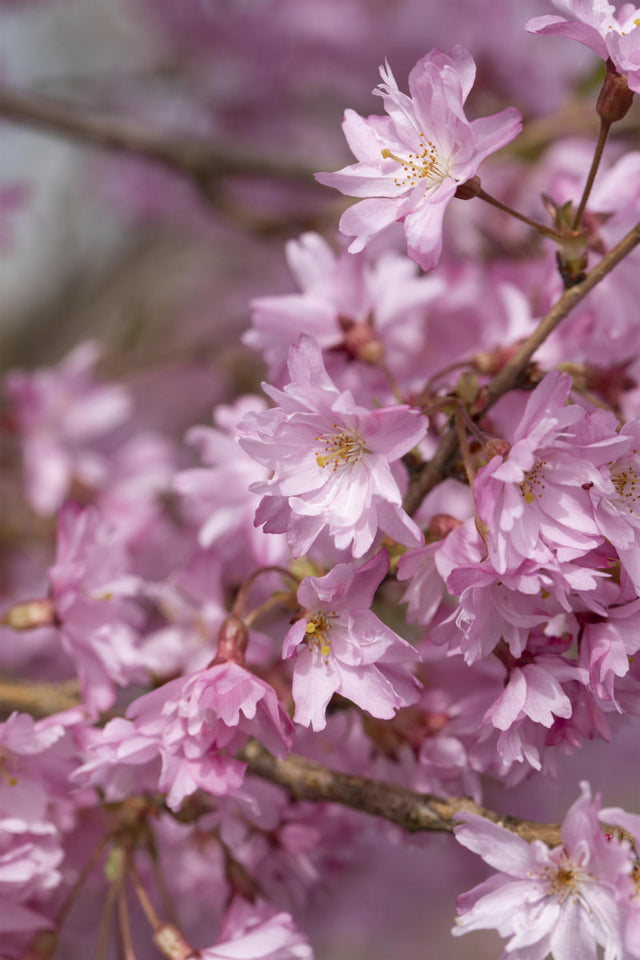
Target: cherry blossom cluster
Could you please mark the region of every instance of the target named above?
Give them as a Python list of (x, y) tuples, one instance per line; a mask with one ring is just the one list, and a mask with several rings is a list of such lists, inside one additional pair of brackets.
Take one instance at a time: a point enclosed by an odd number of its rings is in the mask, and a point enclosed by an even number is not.
[[(257, 748), (285, 763), (291, 752), (339, 771), (414, 790), (484, 802), (490, 782), (507, 809), (515, 785), (559, 777), (564, 759), (590, 741), (612, 739), (640, 716), (640, 246), (630, 249), (521, 364), (517, 353), (567, 292), (579, 287), (640, 221), (640, 151), (607, 144), (587, 190), (594, 146), (590, 140), (558, 138), (533, 164), (515, 150), (524, 123), (515, 105), (477, 117), (473, 53), (459, 46), (426, 53), (410, 71), (406, 94), (386, 62), (375, 92), (384, 112), (365, 117), (347, 108), (342, 129), (356, 162), (316, 179), (358, 201), (344, 209), (336, 236), (308, 230), (285, 247), (296, 290), (254, 298), (244, 344), (267, 369), (261, 391), (226, 397), (204, 424), (194, 401), (192, 424), (184, 437), (149, 426), (148, 399), (112, 376), (98, 342), (86, 341), (53, 366), (7, 374), (2, 445), (7, 452), (6, 513), (25, 525), (0, 570), (2, 671), (33, 698), (0, 723), (0, 954), (7, 960), (93, 955), (96, 928), (107, 929), (114, 914), (124, 957), (181, 960), (308, 960), (314, 955), (303, 922), (314, 896), (355, 864), (371, 837), (398, 843), (398, 829), (263, 779), (250, 762)], [(640, 815), (601, 803), (584, 781), (553, 846), (472, 811), (457, 816), (454, 837), (496, 871), (458, 899), (454, 934), (496, 929), (513, 960), (640, 958)], [(603, 141), (640, 91), (640, 9), (592, 0), (556, 0), (561, 14), (534, 17), (525, 30), (577, 40), (607, 63), (597, 108)], [(512, 367), (515, 374), (506, 389), (495, 387)], [(150, 935), (131, 944), (144, 923)]]

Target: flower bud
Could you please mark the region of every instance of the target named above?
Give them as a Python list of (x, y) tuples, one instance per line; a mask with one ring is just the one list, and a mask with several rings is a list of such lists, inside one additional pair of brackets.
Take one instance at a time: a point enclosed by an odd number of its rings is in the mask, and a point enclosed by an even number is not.
[(610, 124), (623, 118), (630, 108), (633, 100), (634, 92), (629, 88), (626, 77), (618, 73), (610, 60), (608, 60), (606, 73), (602, 88), (600, 92), (596, 106), (596, 111), (603, 121)]
[(217, 652), (214, 662), (218, 663), (231, 660), (239, 664), (244, 665), (246, 651), (248, 644), (249, 636), (247, 627), (242, 619), (236, 615), (232, 614), (222, 622), (218, 635), (218, 645)]

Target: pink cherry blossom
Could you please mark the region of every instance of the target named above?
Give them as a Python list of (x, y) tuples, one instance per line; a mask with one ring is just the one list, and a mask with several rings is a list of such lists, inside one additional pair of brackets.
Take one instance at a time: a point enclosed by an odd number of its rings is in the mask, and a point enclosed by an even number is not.
[(602, 536), (595, 521), (588, 491), (591, 485), (598, 486), (604, 482), (598, 468), (629, 447), (629, 439), (618, 436), (616, 418), (604, 411), (595, 411), (588, 419), (584, 409), (576, 404), (566, 405), (572, 381), (568, 375), (553, 371), (545, 377), (528, 400), (523, 416), (511, 439), (512, 446), (505, 458), (497, 456), (478, 472), (474, 486), (478, 515), (487, 528), (487, 544), (489, 555), (497, 571), (503, 573), (518, 566), (525, 560), (545, 562), (553, 551), (560, 561), (575, 559), (602, 543)]
[(524, 27), (531, 33), (560, 36), (573, 39), (590, 48), (604, 60), (610, 60), (618, 73), (625, 75), (630, 89), (640, 93), (640, 9), (631, 3), (623, 3), (618, 13), (615, 6), (605, 0), (553, 0), (555, 6), (570, 18), (553, 15), (532, 18)]
[(130, 397), (123, 386), (96, 381), (94, 368), (99, 356), (99, 348), (95, 342), (85, 342), (73, 350), (57, 368), (44, 369), (31, 374), (17, 371), (8, 376), (7, 387), (22, 440), (29, 500), (37, 512), (44, 514), (52, 514), (60, 507), (74, 480), (91, 487), (101, 486), (106, 472), (106, 461), (103, 454), (95, 447), (95, 442), (124, 421), (131, 411)]
[(246, 765), (233, 756), (252, 735), (278, 756), (284, 756), (291, 743), (292, 726), (288, 716), (278, 702), (274, 688), (234, 662), (226, 661), (169, 682), (132, 702), (127, 711), (128, 720), (116, 719), (107, 724), (102, 738), (89, 745), (89, 755), (96, 755), (82, 771), (94, 777), (104, 778), (105, 766), (123, 764), (146, 764), (159, 755), (162, 762), (157, 788), (167, 792), (167, 805), (176, 810), (185, 798), (199, 788), (219, 797), (241, 787)]
[(616, 896), (616, 886), (631, 870), (629, 843), (606, 839), (598, 821), (599, 801), (592, 801), (590, 788), (583, 782), (582, 794), (569, 810), (562, 826), (562, 846), (550, 849), (541, 841), (527, 842), (515, 834), (475, 814), (458, 815), (465, 822), (455, 828), (456, 839), (499, 872), (457, 899), (459, 915), (453, 934), (460, 935), (477, 929), (496, 929), (501, 936), (509, 938), (505, 954), (517, 960), (541, 960), (551, 952), (555, 960), (596, 960), (597, 945), (603, 946), (605, 960), (624, 960), (622, 938), (623, 918)]
[(391, 718), (398, 708), (414, 702), (418, 695), (419, 685), (409, 670), (419, 657), (414, 648), (381, 622), (370, 609), (375, 592), (387, 572), (389, 561), (385, 551), (381, 551), (357, 570), (352, 564), (337, 564), (325, 577), (306, 577), (300, 585), (297, 596), (305, 611), (287, 633), (283, 646), (283, 657), (295, 656), (292, 693), (296, 704), (295, 721), (318, 730), (324, 729), (326, 708), (334, 693), (339, 693), (376, 717)]
[(401, 485), (404, 467), (396, 462), (423, 438), (428, 422), (418, 411), (402, 405), (369, 410), (357, 404), (349, 391), (340, 392), (326, 373), (319, 346), (310, 336), (302, 335), (297, 346), (291, 348), (289, 360), (290, 383), (281, 391), (264, 384), (263, 388), (279, 406), (261, 413), (247, 415), (238, 426), (239, 443), (248, 454), (273, 471), (270, 479), (252, 484), (250, 490), (263, 495), (254, 520), (268, 533), (285, 533), (295, 557), (305, 553), (325, 527), (340, 550), (351, 546), (354, 557), (361, 557), (371, 546), (379, 530), (410, 547), (422, 544), (422, 533), (402, 508)]
[(214, 946), (197, 951), (193, 956), (199, 960), (313, 960), (313, 953), (306, 939), (296, 928), (290, 915), (283, 912), (275, 913), (264, 903), (259, 902), (250, 906), (246, 901), (235, 899), (225, 918), (224, 925), (217, 942)]
[(395, 221), (403, 222), (410, 256), (425, 270), (432, 269), (439, 260), (442, 247), (442, 221), (446, 207), (460, 185), (474, 176), (483, 160), (517, 136), (521, 128), (521, 116), (515, 108), (510, 107), (497, 114), (470, 122), (464, 114), (464, 103), (475, 81), (475, 64), (467, 51), (457, 45), (448, 55), (434, 49), (418, 62), (409, 75), (410, 96), (402, 94), (388, 65), (379, 69), (383, 82), (374, 92), (383, 98), (388, 117), (372, 116), (364, 119), (352, 110), (346, 110), (343, 130), (357, 162), (336, 173), (317, 174), (315, 179), (348, 195), (365, 198), (342, 214), (340, 229), (345, 235), (355, 237), (349, 248), (351, 252), (361, 251), (373, 236)]

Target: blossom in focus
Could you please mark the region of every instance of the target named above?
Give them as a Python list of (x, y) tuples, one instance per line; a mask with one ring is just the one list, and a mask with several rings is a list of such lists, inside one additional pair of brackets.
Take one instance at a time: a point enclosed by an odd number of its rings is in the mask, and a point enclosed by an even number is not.
[(297, 597), (304, 610), (303, 616), (294, 623), (284, 639), (283, 657), (295, 657), (292, 692), (296, 707), (294, 720), (317, 731), (326, 726), (325, 710), (334, 693), (339, 693), (376, 717), (391, 718), (398, 708), (416, 702), (419, 685), (409, 671), (419, 657), (416, 650), (382, 622), (370, 609), (375, 592), (388, 571), (389, 561), (385, 551), (381, 551), (357, 570), (352, 564), (338, 564), (324, 577), (306, 577), (299, 586)]
[(598, 819), (600, 803), (592, 800), (589, 785), (582, 783), (582, 794), (569, 810), (562, 826), (562, 845), (551, 849), (539, 839), (529, 843), (510, 831), (475, 814), (460, 814), (459, 819), (464, 821), (454, 829), (457, 841), (480, 856), (498, 872), (457, 899), (459, 916), (453, 934), (460, 935), (477, 929), (496, 929), (501, 936), (509, 938), (505, 953), (514, 960), (543, 960), (550, 952), (555, 960), (596, 960), (598, 944), (604, 947), (604, 960), (623, 960), (623, 917), (616, 895), (618, 884), (631, 873), (630, 844), (604, 835)]
[(270, 479), (252, 484), (250, 490), (263, 495), (255, 517), (255, 525), (263, 525), (266, 533), (285, 533), (295, 557), (305, 553), (325, 527), (339, 550), (352, 546), (353, 556), (360, 557), (370, 548), (379, 529), (406, 546), (421, 546), (422, 534), (412, 519), (403, 510), (399, 480), (404, 479), (404, 466), (395, 463), (418, 443), (426, 434), (427, 420), (420, 412), (401, 405), (369, 410), (357, 404), (349, 391), (340, 392), (325, 371), (320, 348), (314, 339), (303, 334), (296, 346), (291, 348), (289, 359), (290, 383), (281, 391), (263, 383), (264, 390), (279, 406), (261, 413), (249, 413), (238, 426), (239, 443), (247, 453), (273, 471)]
[(403, 222), (410, 256), (425, 270), (433, 269), (439, 259), (442, 247), (442, 224), (445, 208), (460, 185), (473, 177), (484, 159), (512, 140), (521, 131), (521, 115), (513, 106), (486, 118), (469, 121), (464, 114), (464, 104), (475, 80), (475, 65), (469, 53), (458, 45), (447, 55), (435, 49), (419, 61), (409, 75), (410, 97), (401, 92), (388, 65), (380, 68), (383, 83), (373, 92), (383, 98), (388, 117), (373, 115), (365, 119), (352, 110), (346, 110), (343, 131), (357, 162), (335, 173), (316, 174), (318, 181), (347, 195), (364, 198), (345, 212), (340, 221), (340, 231), (354, 239), (349, 248), (352, 253), (362, 250), (370, 240), (393, 222)]
[(573, 560), (599, 545), (602, 537), (594, 518), (588, 490), (593, 487), (600, 488), (604, 480), (599, 468), (627, 449), (630, 441), (616, 433), (617, 419), (604, 411), (596, 411), (587, 419), (584, 409), (577, 404), (567, 405), (572, 378), (556, 371), (546, 375), (529, 399), (523, 416), (513, 435), (511, 448), (505, 459), (497, 455), (477, 473), (474, 491), (479, 516), (488, 529), (487, 543), (489, 556), (498, 574), (514, 569), (527, 559), (545, 563), (553, 550), (560, 561)]
[(527, 22), (525, 29), (532, 33), (561, 36), (573, 39), (590, 48), (605, 61), (610, 60), (619, 74), (626, 75), (629, 88), (640, 93), (640, 9), (631, 3), (624, 3), (618, 13), (615, 6), (603, 0), (554, 0), (554, 5), (570, 17), (551, 15), (533, 18)]

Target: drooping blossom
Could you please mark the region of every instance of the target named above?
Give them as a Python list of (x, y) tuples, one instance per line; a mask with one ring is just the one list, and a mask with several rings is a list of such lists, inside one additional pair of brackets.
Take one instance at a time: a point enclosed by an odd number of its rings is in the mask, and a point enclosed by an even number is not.
[(640, 9), (632, 3), (624, 2), (619, 10), (606, 0), (553, 0), (555, 6), (569, 17), (548, 15), (530, 19), (524, 28), (532, 33), (565, 37), (573, 39), (590, 48), (605, 61), (610, 60), (618, 73), (626, 77), (629, 88), (640, 93)]
[(296, 704), (295, 721), (318, 730), (324, 729), (326, 708), (334, 693), (339, 693), (376, 717), (391, 718), (398, 708), (415, 702), (420, 686), (409, 671), (419, 657), (416, 650), (382, 622), (370, 609), (375, 592), (388, 571), (389, 560), (386, 551), (381, 551), (357, 570), (353, 564), (338, 564), (324, 577), (306, 577), (299, 586), (297, 597), (305, 611), (287, 633), (283, 646), (283, 657), (295, 657), (292, 693)]
[(379, 530), (406, 545), (419, 546), (423, 537), (413, 520), (403, 511), (400, 485), (405, 468), (396, 462), (425, 436), (427, 420), (419, 411), (400, 405), (369, 410), (357, 404), (349, 391), (339, 391), (325, 370), (319, 345), (311, 337), (303, 335), (288, 357), (291, 382), (281, 391), (263, 383), (264, 390), (279, 405), (262, 413), (248, 414), (238, 426), (239, 443), (245, 451), (273, 472), (270, 479), (252, 484), (250, 490), (263, 495), (254, 520), (267, 533), (285, 533), (295, 557), (305, 553), (325, 527), (339, 549), (352, 548), (353, 556), (360, 557), (370, 548)]
[(410, 256), (425, 270), (432, 269), (439, 260), (442, 247), (442, 223), (445, 209), (460, 185), (474, 177), (482, 161), (517, 136), (521, 128), (521, 115), (513, 106), (486, 118), (469, 121), (464, 114), (464, 104), (475, 80), (475, 65), (468, 51), (457, 45), (447, 55), (435, 49), (419, 61), (409, 75), (410, 97), (401, 92), (388, 65), (379, 69), (383, 82), (374, 92), (383, 98), (388, 117), (373, 115), (365, 119), (351, 110), (346, 110), (343, 131), (357, 162), (335, 173), (316, 174), (318, 181), (362, 200), (344, 213), (340, 222), (340, 231), (354, 238), (349, 249), (353, 252), (361, 251), (371, 238), (395, 221), (403, 222)]
[[(273, 753), (283, 758), (290, 744), (292, 733), (291, 721), (279, 703), (274, 688), (234, 661), (225, 661), (169, 682), (132, 702), (127, 710), (127, 721), (117, 717), (106, 725), (102, 737), (89, 745), (89, 759), (80, 776), (93, 782), (109, 782), (111, 768), (119, 779), (118, 765), (146, 765), (160, 757), (162, 770), (156, 772), (158, 790), (167, 791), (167, 804), (174, 810), (198, 788), (217, 796), (222, 796), (241, 787), (246, 765), (234, 756), (250, 737), (255, 737)], [(145, 767), (146, 773), (144, 787), (148, 787), (149, 768)]]
[[(622, 911), (625, 916), (625, 931), (624, 936), (625, 946), (630, 956), (634, 958), (640, 958), (640, 869), (636, 861), (630, 876), (621, 877), (618, 888), (618, 894)], [(608, 825), (612, 824), (622, 828), (630, 834), (633, 839), (636, 853), (640, 850), (640, 815), (628, 812), (620, 807), (602, 809), (599, 814), (601, 822)]]
[(628, 842), (605, 837), (598, 820), (600, 800), (593, 801), (588, 784), (582, 783), (582, 793), (569, 810), (562, 826), (562, 845), (551, 849), (539, 839), (529, 843), (514, 833), (475, 814), (460, 814), (459, 819), (465, 821), (454, 829), (457, 841), (480, 856), (498, 872), (457, 899), (458, 916), (453, 934), (460, 935), (477, 929), (496, 929), (502, 937), (509, 937), (505, 955), (517, 960), (543, 960), (550, 952), (555, 960), (596, 960), (599, 945), (603, 947), (605, 960), (623, 960), (623, 917), (616, 895), (618, 885), (631, 871), (630, 848)]

